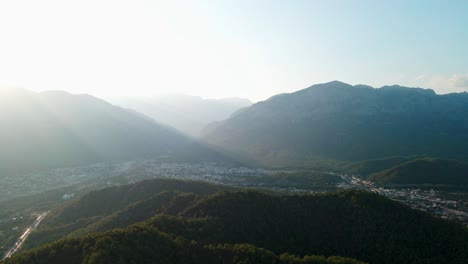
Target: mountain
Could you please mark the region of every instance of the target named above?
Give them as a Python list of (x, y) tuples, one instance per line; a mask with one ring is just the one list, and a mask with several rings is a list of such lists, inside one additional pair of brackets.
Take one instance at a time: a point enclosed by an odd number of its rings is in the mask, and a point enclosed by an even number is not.
[[(271, 262), (259, 260), (245, 263), (303, 263), (299, 261), (277, 262), (285, 259), (288, 255), (274, 256), (285, 252), (295, 256), (317, 255), (328, 256), (341, 256), (378, 264), (403, 263), (463, 263), (468, 256), (468, 230), (460, 225), (436, 218), (376, 194), (359, 191), (347, 191), (302, 195), (291, 195), (230, 188), (204, 183), (169, 180), (153, 180), (125, 186), (114, 187), (92, 192), (77, 200), (53, 210), (40, 229), (30, 237), (29, 247), (43, 244), (39, 248), (21, 253), (5, 263), (81, 263), (95, 257), (103, 263), (114, 263), (116, 259), (122, 259), (122, 264), (134, 259), (154, 259), (161, 256), (159, 252), (168, 256), (183, 256), (187, 254), (197, 256), (191, 263), (200, 263), (200, 254), (187, 252), (192, 246), (207, 249), (216, 249), (222, 246), (251, 244), (250, 252), (257, 252), (256, 256), (264, 256), (255, 248), (263, 248), (272, 254)], [(177, 243), (183, 243), (181, 247), (161, 240), (161, 236), (170, 238)], [(239, 263), (230, 261), (218, 263)], [(42, 243), (56, 241), (45, 245)]]
[(432, 90), (394, 86), (385, 86), (377, 89), (363, 85), (354, 86), (336, 81), (328, 83), (318, 84), (294, 93), (277, 95), (263, 102), (257, 103), (234, 116), (213, 126), (205, 133), (204, 138), (207, 142), (225, 149), (235, 155), (251, 158), (264, 165), (287, 166), (307, 166), (318, 160), (340, 160), (353, 161), (377, 159), (393, 156), (428, 156), (461, 159), (468, 159), (468, 93), (461, 93), (438, 95)]
[(109, 98), (109, 101), (117, 105), (133, 109), (142, 113), (164, 124), (174, 127), (187, 134), (193, 136), (198, 137), (204, 127), (210, 123), (223, 120), (227, 118), (232, 114), (252, 104), (248, 99), (238, 98), (210, 99), (205, 99), (196, 96), (180, 95), (168, 95), (156, 97), (119, 97)]
[(38, 93), (20, 89), (5, 89), (0, 91), (0, 123), (2, 127), (0, 131), (0, 175), (4, 176), (50, 168), (71, 166), (110, 161), (123, 161), (139, 159), (156, 159), (160, 158), (190, 160), (218, 160), (219, 155), (202, 145), (184, 136), (175, 130), (157, 123), (142, 114), (114, 106), (100, 99), (87, 95), (74, 95), (60, 91), (53, 91)]
[(426, 158), (424, 159), (417, 159), (409, 161), (386, 170), (371, 175), (370, 179), (380, 184), (431, 184), (454, 185), (468, 185), (468, 163), (454, 160), (434, 159)]

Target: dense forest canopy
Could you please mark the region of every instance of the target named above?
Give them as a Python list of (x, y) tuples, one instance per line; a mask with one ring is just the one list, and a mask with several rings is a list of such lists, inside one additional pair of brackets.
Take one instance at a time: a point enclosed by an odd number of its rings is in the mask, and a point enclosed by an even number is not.
[[(226, 244), (249, 244), (272, 252), (269, 256), (273, 259), (286, 252), (298, 256), (315, 255), (348, 257), (371, 263), (462, 263), (468, 256), (468, 230), (463, 227), (412, 209), (378, 195), (360, 191), (345, 191), (308, 195), (293, 195), (237, 189), (204, 183), (169, 180), (155, 180), (132, 185), (104, 189), (93, 192), (69, 204), (58, 207), (30, 239), (28, 249), (59, 240), (12, 259), (8, 263), (28, 263), (20, 261), (57, 261), (56, 256), (61, 260), (86, 261), (93, 256), (112, 261), (119, 259), (127, 260), (156, 257), (163, 248), (157, 248), (151, 241), (158, 238), (141, 238), (149, 233), (162, 232), (172, 239), (178, 240), (196, 241), (197, 249), (202, 251)], [(186, 254), (175, 246), (171, 247), (175, 255)], [(133, 225), (137, 226), (118, 231), (111, 231), (115, 228), (126, 228)], [(105, 249), (95, 248), (96, 245), (105, 245)], [(301, 256), (298, 261), (306, 261)], [(94, 232), (111, 232), (102, 234)], [(98, 241), (109, 241), (102, 244)]]

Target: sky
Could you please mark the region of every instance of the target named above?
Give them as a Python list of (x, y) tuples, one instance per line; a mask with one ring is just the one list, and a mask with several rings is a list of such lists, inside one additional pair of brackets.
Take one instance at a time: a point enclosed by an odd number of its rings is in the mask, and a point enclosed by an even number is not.
[(393, 84), (434, 89), (438, 93), (468, 91), (468, 1), (395, 0), (389, 1), (359, 0), (316, 0), (169, 0), (165, 1), (149, 0), (76, 0), (0, 0), (0, 87), (21, 87), (32, 90), (64, 90), (74, 93), (87, 93), (102, 97), (127, 95), (140, 96), (174, 93), (197, 95), (207, 98), (244, 97), (254, 101), (263, 100), (275, 94), (296, 91), (314, 84), (337, 80), (353, 84), (366, 84), (376, 87)]

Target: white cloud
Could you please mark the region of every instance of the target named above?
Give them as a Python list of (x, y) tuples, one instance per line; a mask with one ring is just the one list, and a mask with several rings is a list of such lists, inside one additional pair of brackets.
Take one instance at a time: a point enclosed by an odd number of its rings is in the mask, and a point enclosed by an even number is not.
[(467, 88), (468, 90), (468, 74), (454, 74), (449, 80), (450, 83), (455, 87), (459, 87), (466, 90)]
[(437, 93), (442, 94), (468, 91), (468, 73), (457, 73), (450, 75), (432, 75), (424, 74), (416, 77), (414, 81), (415, 85), (426, 88), (430, 88), (434, 89)]

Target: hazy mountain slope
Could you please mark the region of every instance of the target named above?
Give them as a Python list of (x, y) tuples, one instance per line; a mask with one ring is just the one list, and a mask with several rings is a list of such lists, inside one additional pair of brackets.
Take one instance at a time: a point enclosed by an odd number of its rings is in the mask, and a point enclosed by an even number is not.
[(110, 102), (120, 106), (130, 108), (145, 114), (158, 121), (176, 128), (183, 132), (193, 136), (199, 136), (203, 128), (211, 122), (220, 121), (226, 119), (232, 114), (244, 107), (250, 106), (252, 103), (247, 99), (237, 98), (215, 99), (204, 99), (200, 97), (184, 95), (167, 95), (169, 96), (151, 97), (119, 97), (109, 98)]
[(161, 125), (138, 113), (120, 108), (88, 95), (74, 95), (63, 92), (56, 91), (36, 93), (18, 89), (0, 90), (0, 122), (2, 126), (0, 130), (0, 170), (1, 176), (7, 176), (19, 172), (30, 171), (54, 167), (61, 167), (79, 165), (90, 163), (139, 159), (143, 158), (152, 159), (161, 158), (207, 160), (216, 159), (219, 155), (168, 127)]
[(267, 165), (307, 165), (307, 161), (320, 159), (349, 160), (361, 160), (397, 156), (423, 155), (439, 157), (468, 158), (468, 93), (437, 95), (431, 90), (393, 86), (387, 86), (377, 89), (361, 85), (353, 86), (335, 81), (329, 83), (313, 85), (309, 88), (294, 93), (277, 95), (264, 102), (257, 103), (227, 120), (220, 122), (205, 134), (204, 139), (233, 153), (242, 156), (247, 156)]
[(425, 159), (420, 159), (412, 160), (383, 171), (373, 174), (370, 178), (371, 180), (381, 184), (435, 184), (458, 185), (468, 185), (468, 163), (454, 160), (434, 159), (427, 158)]

